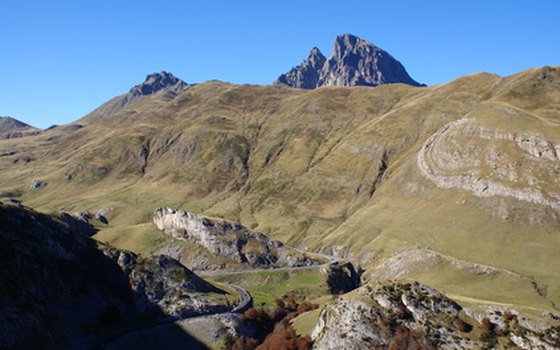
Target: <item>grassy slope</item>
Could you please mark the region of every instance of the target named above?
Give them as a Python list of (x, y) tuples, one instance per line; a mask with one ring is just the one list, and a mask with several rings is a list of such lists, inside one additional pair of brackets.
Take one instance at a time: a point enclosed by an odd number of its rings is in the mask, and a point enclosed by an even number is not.
[[(77, 122), (87, 127), (73, 131), (55, 129), (40, 137), (1, 141), (0, 150), (18, 150), (18, 155), (0, 158), (0, 192), (21, 192), (24, 202), (42, 209), (96, 210), (102, 207), (114, 207), (109, 215), (111, 227), (99, 233), (98, 238), (147, 254), (166, 242), (149, 225), (153, 209), (163, 204), (241, 222), (294, 245), (346, 254), (369, 266), (382, 261), (403, 247), (422, 245), (450, 257), (490, 265), (513, 273), (507, 277), (489, 280), (487, 276), (463, 276), (452, 266), (443, 265), (434, 270), (412, 276), (450, 293), (463, 295), (467, 298), (502, 301), (530, 308), (551, 309), (549, 299), (560, 305), (560, 277), (551, 262), (559, 260), (559, 229), (554, 214), (538, 206), (508, 199), (475, 197), (467, 191), (440, 189), (419, 175), (416, 165), (416, 155), (422, 143), (444, 124), (468, 115), (486, 126), (508, 131), (531, 131), (558, 143), (559, 74), (545, 69), (534, 69), (503, 79), (493, 75), (479, 74), (462, 78), (448, 84), (427, 88), (413, 88), (398, 84), (371, 88), (325, 88), (308, 91), (269, 86), (233, 85), (211, 82), (194, 87), (169, 102), (157, 96), (145, 98), (125, 110), (111, 110), (114, 100)], [(32, 179), (46, 180), (49, 184), (43, 191), (29, 191)], [(14, 157), (32, 155), (36, 160), (26, 165), (12, 163)], [(547, 298), (537, 296), (527, 279), (535, 279)], [(505, 118), (498, 107), (517, 109), (515, 117)], [(141, 156), (142, 145), (149, 148), (147, 167)], [(510, 220), (499, 219), (498, 209), (510, 212)], [(544, 178), (544, 183), (559, 192), (554, 182)], [(65, 173), (72, 176), (70, 182), (64, 178)], [(388, 166), (382, 174), (383, 162)]]
[(329, 294), (324, 279), (318, 268), (300, 268), (302, 269), (288, 270), (284, 269), (278, 270), (239, 273), (211, 276), (205, 278), (217, 282), (236, 284), (241, 286), (247, 290), (252, 296), (254, 306), (263, 307), (269, 310), (275, 308), (274, 300), (291, 294), (297, 296), (298, 300), (306, 298), (309, 300), (314, 301)]

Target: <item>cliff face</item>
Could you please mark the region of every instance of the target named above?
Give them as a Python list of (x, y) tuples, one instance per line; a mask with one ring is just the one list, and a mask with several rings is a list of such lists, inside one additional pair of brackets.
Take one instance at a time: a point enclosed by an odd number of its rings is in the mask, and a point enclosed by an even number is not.
[(229, 259), (240, 265), (237, 266), (266, 267), (272, 266), (279, 267), (290, 267), (310, 265), (312, 261), (301, 253), (289, 247), (278, 241), (270, 239), (262, 233), (253, 231), (239, 224), (213, 220), (199, 216), (191, 212), (167, 208), (159, 208), (154, 212), (153, 223), (159, 229), (179, 240), (186, 240), (201, 245), (213, 254)]
[(296, 67), (279, 77), (275, 83), (303, 89), (312, 89), (324, 86), (374, 86), (392, 83), (402, 83), (414, 86), (421, 85), (410, 77), (402, 64), (385, 51), (365, 40), (349, 34), (336, 36), (333, 50), (331, 55), (327, 60), (317, 48), (313, 48), (306, 60)]
[(520, 317), (512, 310), (496, 309), (484, 314), (478, 314), (469, 309), (465, 309), (439, 292), (418, 282), (404, 283), (387, 282), (383, 284), (371, 284), (361, 288), (354, 293), (339, 298), (325, 306), (320, 315), (319, 321), (313, 333), (314, 350), (390, 348), (449, 349), (473, 349), (494, 348), (498, 343), (503, 344), (508, 348), (517, 346), (523, 349), (558, 349), (560, 345), (560, 331), (559, 327), (540, 326)]

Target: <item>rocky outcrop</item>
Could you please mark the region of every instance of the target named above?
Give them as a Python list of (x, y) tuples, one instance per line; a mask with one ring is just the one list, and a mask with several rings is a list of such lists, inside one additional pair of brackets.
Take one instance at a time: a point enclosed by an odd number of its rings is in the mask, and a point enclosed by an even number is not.
[[(479, 197), (490, 197), (497, 196), (513, 198), (517, 200), (546, 206), (560, 211), (560, 193), (551, 191), (549, 186), (545, 189), (538, 184), (546, 181), (554, 188), (560, 187), (557, 174), (560, 168), (558, 163), (560, 146), (536, 135), (510, 133), (477, 125), (474, 119), (463, 118), (444, 126), (426, 140), (417, 155), (417, 166), (421, 174), (442, 189), (456, 188), (468, 191)], [(478, 145), (471, 142), (466, 145), (460, 141), (462, 137), (480, 141)], [(522, 168), (516, 159), (522, 159), (526, 165)], [(499, 148), (491, 143), (506, 144)], [(519, 150), (525, 151), (526, 155), (520, 154)], [(512, 145), (518, 147), (512, 149)]]
[(332, 54), (327, 60), (317, 48), (313, 49), (307, 59), (287, 73), (281, 75), (275, 83), (303, 89), (312, 89), (323, 86), (374, 86), (392, 83), (403, 83), (415, 86), (421, 85), (409, 76), (402, 64), (385, 51), (365, 40), (349, 34), (345, 34), (336, 37)]
[(227, 311), (230, 306), (206, 298), (200, 295), (206, 293), (224, 294), (226, 293), (205, 281), (174, 259), (163, 255), (155, 255), (142, 260), (132, 253), (113, 250), (106, 250), (105, 254), (111, 257), (127, 273), (132, 289), (137, 293), (135, 303), (138, 312), (143, 313), (150, 312), (157, 306), (165, 315), (177, 318)]
[(356, 271), (352, 263), (335, 261), (322, 267), (321, 272), (326, 278), (327, 285), (331, 294), (341, 294), (346, 293), (359, 287), (360, 285), (360, 277), (363, 272), (360, 268)]
[(187, 89), (190, 85), (168, 72), (163, 71), (159, 73), (154, 73), (147, 76), (144, 82), (133, 87), (122, 99), (122, 107), (135, 101), (140, 97), (155, 94), (169, 94), (173, 96)]
[(239, 224), (208, 219), (187, 211), (163, 207), (157, 209), (154, 214), (153, 223), (159, 229), (177, 239), (186, 240), (201, 245), (215, 255), (228, 258), (236, 262), (250, 266), (272, 267), (301, 266), (311, 265), (313, 261), (299, 252), (286, 246), (279, 241), (273, 240), (261, 233), (253, 231)]
[(44, 181), (40, 180), (33, 180), (31, 185), (31, 189), (34, 190), (39, 190), (44, 189), (47, 185), (48, 184)]
[(494, 316), (484, 315), (474, 321), (460, 305), (439, 292), (425, 285), (415, 282), (410, 283), (389, 282), (382, 284), (369, 284), (359, 289), (357, 293), (338, 298), (325, 306), (320, 315), (319, 321), (313, 332), (314, 350), (390, 348), (453, 349), (472, 349), (493, 348), (497, 343), (504, 344), (508, 348), (518, 346), (524, 349), (534, 349), (533, 345), (540, 349), (556, 349), (560, 347), (559, 329), (548, 326), (542, 329), (533, 329), (529, 322), (519, 317), (516, 312), (505, 311)]
[(37, 213), (30, 209), (0, 204), (0, 300), (0, 349), (80, 349), (89, 348), (108, 332), (117, 328), (125, 330), (127, 326), (162, 317), (180, 317), (228, 309), (229, 305), (222, 291), (202, 280), (170, 257), (158, 256), (141, 259), (133, 253), (120, 251), (96, 242), (58, 217)]

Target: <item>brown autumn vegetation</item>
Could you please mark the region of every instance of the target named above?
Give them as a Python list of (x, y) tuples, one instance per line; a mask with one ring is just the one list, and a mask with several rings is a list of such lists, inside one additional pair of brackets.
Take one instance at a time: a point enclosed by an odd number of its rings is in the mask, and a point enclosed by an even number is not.
[(389, 345), (389, 350), (426, 350), (435, 349), (420, 330), (410, 329), (403, 325), (399, 325), (396, 329), (394, 334)]
[(313, 343), (310, 337), (298, 335), (290, 324), (290, 320), (305, 312), (316, 309), (319, 305), (304, 301), (299, 304), (293, 296), (289, 296), (275, 301), (277, 307), (270, 314), (260, 308), (253, 308), (246, 310), (240, 318), (255, 331), (253, 338), (242, 336), (234, 338), (232, 343), (231, 350), (307, 350), (311, 349)]

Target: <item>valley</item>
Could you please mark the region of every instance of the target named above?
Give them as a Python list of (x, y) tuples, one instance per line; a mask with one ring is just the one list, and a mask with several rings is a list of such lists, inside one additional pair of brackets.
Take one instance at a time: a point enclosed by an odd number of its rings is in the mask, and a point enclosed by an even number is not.
[[(115, 349), (161, 341), (161, 333), (202, 349), (239, 349), (278, 337), (318, 349), (404, 349), (407, 343), (422, 349), (558, 349), (560, 343), (560, 67), (535, 68), (505, 77), (480, 72), (441, 85), (423, 86), (398, 69), (406, 81), (392, 81), (389, 72), (360, 85), (365, 68), (399, 61), (368, 42), (347, 35), (337, 37), (333, 54), (328, 59), (314, 49), (308, 59), (271, 85), (236, 85), (219, 81), (189, 84), (166, 72), (149, 74), (145, 81), (72, 123), (41, 130), (7, 118), (0, 123), (0, 229), (2, 322), (14, 327), (2, 329), (2, 348), (86, 348), (112, 337)], [(351, 55), (363, 55), (356, 67), (343, 65)], [(258, 335), (255, 317), (268, 326)], [(22, 336), (30, 327), (37, 330), (31, 337)]]

